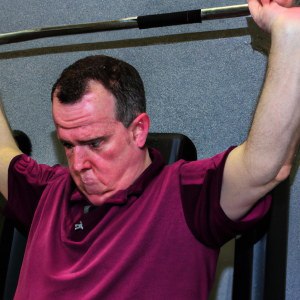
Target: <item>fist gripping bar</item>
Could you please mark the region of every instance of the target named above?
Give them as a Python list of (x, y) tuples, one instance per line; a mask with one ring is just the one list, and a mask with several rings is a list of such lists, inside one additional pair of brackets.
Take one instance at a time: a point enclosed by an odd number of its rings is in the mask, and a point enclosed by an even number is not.
[(188, 24), (195, 23), (201, 23), (202, 21), (219, 19), (248, 16), (250, 13), (247, 3), (243, 5), (239, 5), (195, 10), (162, 14), (135, 17), (116, 20), (93, 23), (50, 27), (32, 29), (10, 33), (0, 34), (0, 45), (20, 42), (42, 38), (66, 35), (89, 33), (96, 32), (118, 30), (137, 28), (142, 29)]

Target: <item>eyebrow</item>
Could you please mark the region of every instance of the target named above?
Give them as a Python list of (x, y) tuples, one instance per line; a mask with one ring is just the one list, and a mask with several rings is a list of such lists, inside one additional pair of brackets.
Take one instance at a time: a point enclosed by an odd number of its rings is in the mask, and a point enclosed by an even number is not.
[[(87, 144), (97, 142), (101, 140), (103, 140), (107, 137), (103, 136), (102, 136), (100, 137), (95, 138), (88, 140), (76, 140), (79, 144), (84, 145), (82, 144)], [(59, 140), (62, 144), (66, 143), (64, 144), (73, 144), (69, 141), (65, 140), (61, 138), (59, 138)]]

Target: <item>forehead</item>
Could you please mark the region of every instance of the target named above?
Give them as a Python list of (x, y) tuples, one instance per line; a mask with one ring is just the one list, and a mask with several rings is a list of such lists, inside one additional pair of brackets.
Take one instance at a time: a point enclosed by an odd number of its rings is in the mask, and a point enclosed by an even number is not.
[(105, 89), (103, 85), (95, 81), (89, 81), (89, 90), (80, 101), (74, 104), (62, 104), (56, 96), (56, 92), (54, 92), (52, 109), (54, 122), (57, 129), (61, 128), (66, 129), (95, 126), (99, 126), (103, 123), (111, 123), (115, 121), (115, 96)]

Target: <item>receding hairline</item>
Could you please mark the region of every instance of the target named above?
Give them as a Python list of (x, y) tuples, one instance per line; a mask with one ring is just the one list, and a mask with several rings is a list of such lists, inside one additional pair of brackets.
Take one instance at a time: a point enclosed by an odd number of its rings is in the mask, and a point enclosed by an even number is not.
[(75, 102), (65, 103), (61, 101), (57, 94), (60, 91), (61, 85), (58, 84), (55, 88), (55, 89), (52, 94), (52, 100), (51, 98), (52, 102), (55, 95), (56, 96), (61, 104), (69, 104), (71, 105), (76, 103), (81, 102), (84, 96), (85, 95), (91, 91), (90, 83), (93, 82), (100, 84), (107, 92), (113, 96), (115, 101), (116, 101), (116, 97), (115, 96), (111, 91), (107, 89), (101, 80), (99, 80), (87, 78), (85, 85), (85, 89), (82, 96), (78, 98)]
[[(117, 120), (117, 100), (115, 95), (109, 90), (108, 90), (100, 80), (88, 79), (85, 88), (85, 90), (82, 96), (77, 100), (75, 102), (67, 103), (62, 102), (57, 95), (57, 94), (59, 91), (60, 86), (58, 85), (55, 89), (52, 96), (52, 107), (54, 102), (53, 101), (54, 97), (56, 97), (58, 101), (61, 105), (70, 106), (77, 104), (83, 101), (84, 96), (91, 92), (92, 92), (91, 87), (91, 82), (95, 82), (97, 84), (101, 85), (104, 90), (111, 96), (112, 96), (112, 100), (114, 101), (113, 105), (113, 109), (114, 115), (115, 120), (119, 121), (121, 120)], [(102, 100), (98, 99), (96, 100), (100, 101)], [(137, 113), (140, 114), (140, 112)]]

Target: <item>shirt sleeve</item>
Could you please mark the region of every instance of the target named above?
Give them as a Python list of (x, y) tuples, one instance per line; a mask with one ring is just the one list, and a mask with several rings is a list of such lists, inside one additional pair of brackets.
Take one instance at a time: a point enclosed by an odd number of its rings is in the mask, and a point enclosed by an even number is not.
[(247, 215), (241, 221), (233, 221), (227, 217), (220, 205), (220, 199), (224, 167), (228, 154), (236, 147), (231, 147), (226, 151), (211, 158), (183, 164), (180, 171), (181, 181), (181, 193), (183, 209), (187, 224), (194, 235), (200, 242), (211, 248), (218, 248), (237, 235), (249, 229), (262, 219), (269, 209), (271, 202), (271, 195), (269, 194), (262, 198), (257, 203)]
[(41, 164), (37, 164), (36, 161), (24, 154), (17, 156), (11, 161), (8, 172), (8, 200), (2, 212), (5, 217), (12, 220), (19, 231), (26, 236), (29, 232), (33, 217), (41, 197), (45, 189), (50, 181), (61, 174), (65, 168), (63, 168), (58, 165), (51, 167)]

